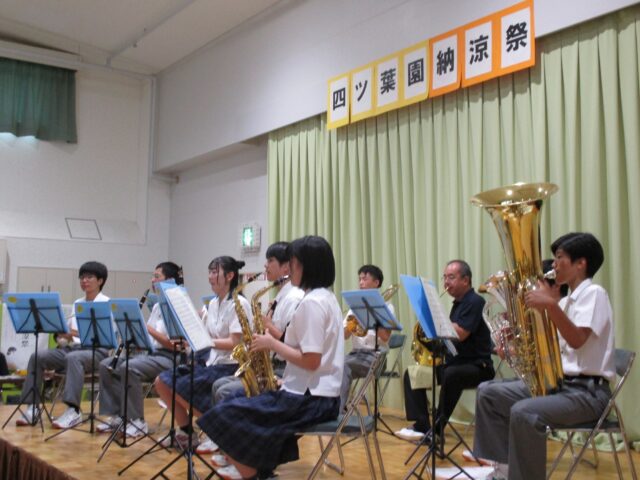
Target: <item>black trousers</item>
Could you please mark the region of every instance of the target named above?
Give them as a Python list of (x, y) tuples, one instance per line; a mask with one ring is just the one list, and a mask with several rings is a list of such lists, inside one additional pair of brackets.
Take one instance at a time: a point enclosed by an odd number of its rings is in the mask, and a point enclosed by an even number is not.
[[(477, 387), (480, 383), (494, 378), (495, 372), (491, 361), (476, 361), (472, 363), (464, 363), (439, 366), (436, 369), (436, 375), (440, 390), (436, 416), (437, 420), (436, 424), (438, 433), (442, 433), (443, 429), (454, 410), (462, 394), (463, 390)], [(403, 382), (404, 386), (405, 410), (407, 419), (414, 421), (414, 430), (425, 433), (431, 429), (429, 418), (430, 411), (427, 388), (412, 389), (407, 371), (405, 371)]]

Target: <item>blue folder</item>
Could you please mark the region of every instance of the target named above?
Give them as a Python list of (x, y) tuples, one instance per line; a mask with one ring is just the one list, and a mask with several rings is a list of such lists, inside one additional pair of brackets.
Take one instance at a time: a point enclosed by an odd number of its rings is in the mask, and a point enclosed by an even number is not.
[(7, 293), (3, 295), (3, 301), (7, 306), (10, 317), (15, 329), (16, 333), (36, 333), (36, 318), (34, 312), (35, 308), (39, 317), (41, 329), (40, 332), (49, 333), (69, 333), (66, 319), (62, 310), (59, 293)]
[(145, 321), (139, 306), (138, 300), (134, 299), (112, 299), (110, 301), (112, 314), (120, 337), (125, 343), (130, 340), (137, 348), (146, 350), (152, 353), (155, 351), (152, 340), (147, 330)]
[(386, 329), (395, 330), (402, 330), (402, 327), (388, 307), (381, 294), (377, 289), (361, 289), (359, 290), (343, 291), (342, 295), (352, 311), (361, 327), (365, 329), (375, 328), (376, 325)]
[(85, 347), (92, 347), (95, 339), (96, 341), (96, 347), (107, 348), (117, 348), (118, 344), (114, 330), (110, 302), (78, 302), (74, 304), (76, 317), (81, 344)]

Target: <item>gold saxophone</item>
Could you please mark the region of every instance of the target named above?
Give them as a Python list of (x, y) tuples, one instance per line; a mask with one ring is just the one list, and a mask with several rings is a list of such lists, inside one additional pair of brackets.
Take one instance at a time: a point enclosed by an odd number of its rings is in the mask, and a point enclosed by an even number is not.
[(241, 326), (242, 332), (242, 341), (234, 347), (231, 356), (238, 362), (239, 367), (235, 373), (235, 376), (240, 379), (248, 396), (256, 395), (259, 391), (259, 383), (256, 373), (251, 366), (250, 348), (252, 340), (253, 332), (246, 313), (239, 300), (239, 296), (246, 285), (256, 279), (259, 275), (255, 275), (245, 282), (238, 285), (232, 292), (232, 296), (237, 317)]
[(502, 346), (509, 364), (529, 388), (533, 396), (542, 396), (554, 392), (562, 385), (563, 373), (557, 330), (546, 314), (525, 306), (524, 297), (527, 292), (536, 288), (538, 280), (543, 278), (540, 254), (539, 227), (540, 222), (539, 213), (544, 199), (557, 191), (558, 186), (548, 183), (524, 184), (520, 183), (480, 193), (471, 198), (471, 203), (485, 208), (491, 216), (497, 229), (505, 255), (508, 269), (491, 277), (485, 285), (486, 290), (493, 294), (501, 304), (505, 306), (506, 312), (499, 315), (487, 314), (485, 318), (492, 333)]
[[(351, 334), (359, 337), (363, 337), (367, 335), (367, 330), (363, 329), (354, 314), (350, 314), (346, 320), (346, 330), (350, 332)], [(381, 295), (386, 303), (395, 295), (399, 288), (399, 284), (392, 284), (384, 290)]]
[[(249, 391), (244, 387), (248, 397), (267, 391), (277, 390), (277, 378), (274, 373), (271, 358), (270, 351), (266, 350), (249, 352), (250, 362), (250, 367), (257, 381), (257, 391)], [(265, 334), (265, 324), (260, 302), (261, 297), (271, 290), (279, 286), (288, 280), (290, 276), (283, 276), (270, 285), (266, 286), (254, 293), (251, 300), (254, 326), (254, 333), (260, 335)]]

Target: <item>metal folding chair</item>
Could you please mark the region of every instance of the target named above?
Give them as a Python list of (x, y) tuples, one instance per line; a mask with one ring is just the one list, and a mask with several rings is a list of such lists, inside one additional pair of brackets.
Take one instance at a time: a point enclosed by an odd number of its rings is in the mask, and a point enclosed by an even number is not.
[[(365, 451), (369, 466), (371, 479), (377, 479), (376, 470), (373, 463), (369, 441), (369, 436), (372, 437), (378, 462), (381, 478), (386, 480), (386, 475), (376, 433), (375, 418), (371, 415), (363, 415), (358, 408), (369, 387), (374, 378), (384, 355), (378, 352), (365, 378), (361, 381), (357, 391), (350, 399), (344, 414), (339, 416), (336, 420), (314, 425), (297, 433), (301, 435), (315, 435), (319, 439), (321, 455), (307, 479), (314, 479), (324, 464), (341, 474), (345, 472), (344, 459), (340, 437), (362, 438), (365, 445)], [(328, 460), (328, 455), (335, 446), (337, 449), (340, 463), (339, 467)], [(322, 440), (322, 436), (331, 436), (330, 440), (325, 447)]]
[[(607, 434), (611, 445), (619, 479), (623, 477), (622, 470), (614, 441), (613, 434), (621, 435), (632, 478), (636, 480), (637, 476), (629, 446), (629, 441), (627, 437), (621, 413), (616, 403), (616, 399), (626, 380), (632, 367), (636, 353), (622, 349), (615, 349), (615, 357), (616, 372), (619, 377), (608, 403), (601, 416), (597, 421), (585, 424), (559, 428), (549, 428), (549, 432), (567, 432), (567, 439), (554, 461), (547, 474), (548, 479), (554, 471), (568, 448), (572, 451), (573, 461), (566, 477), (571, 478), (581, 460), (591, 464), (592, 468), (597, 468), (598, 462), (597, 451), (593, 442), (597, 434), (602, 433)], [(576, 433), (583, 433), (587, 435), (584, 444), (575, 455), (572, 441)], [(594, 462), (588, 462), (582, 458), (591, 443), (594, 454)]]

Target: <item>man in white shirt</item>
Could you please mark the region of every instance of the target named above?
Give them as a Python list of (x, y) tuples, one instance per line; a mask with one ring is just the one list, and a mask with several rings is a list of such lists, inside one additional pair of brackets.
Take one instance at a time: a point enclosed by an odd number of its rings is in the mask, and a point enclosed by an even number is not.
[[(31, 395), (26, 395), (31, 391), (35, 391), (39, 399), (44, 370), (65, 371), (65, 385), (63, 393), (63, 401), (68, 407), (66, 411), (52, 423), (55, 428), (68, 428), (81, 422), (82, 416), (80, 409), (80, 404), (85, 372), (91, 372), (92, 352), (81, 348), (76, 317), (75, 313), (68, 321), (70, 334), (57, 334), (58, 347), (41, 353), (38, 358), (38, 370), (34, 384), (35, 360), (33, 354), (29, 361), (28, 372), (23, 388), (23, 401), (31, 401)], [(80, 286), (85, 295), (73, 303), (94, 301), (99, 302), (108, 301), (109, 297), (101, 293), (108, 276), (108, 271), (106, 266), (99, 262), (92, 261), (84, 263), (80, 268), (79, 275)], [(31, 404), (16, 422), (17, 426), (33, 425), (35, 416), (41, 413)], [(100, 347), (96, 352), (96, 366), (108, 355), (108, 350)]]
[[(341, 401), (340, 411), (344, 411), (348, 400), (353, 378), (364, 378), (375, 358), (376, 334), (378, 338), (378, 348), (383, 351), (388, 350), (388, 342), (391, 335), (391, 330), (380, 328), (367, 330), (364, 336), (359, 336), (352, 331), (348, 325), (348, 319), (353, 313), (349, 311), (343, 322), (344, 339), (352, 338), (352, 350), (345, 358), (340, 397)], [(358, 271), (360, 289), (372, 289), (381, 288), (383, 281), (383, 271), (375, 265), (363, 265)], [(388, 304), (389, 309), (394, 313), (393, 306)]]
[(532, 398), (528, 389), (521, 380), (485, 382), (479, 386), (476, 403), (476, 425), (474, 443), (475, 456), (497, 461), (494, 471), (486, 478), (505, 479), (544, 479), (546, 474), (546, 426), (563, 427), (594, 421), (600, 416), (611, 396), (609, 383), (615, 379), (614, 350), (614, 327), (612, 311), (607, 292), (591, 280), (604, 261), (603, 247), (594, 236), (588, 233), (569, 233), (556, 240), (552, 245), (557, 285), (567, 284), (571, 293), (558, 302), (559, 294), (544, 282), (539, 282), (538, 289), (526, 293), (525, 300), (527, 307), (545, 311), (559, 332), (564, 381), (560, 390), (554, 394)]

